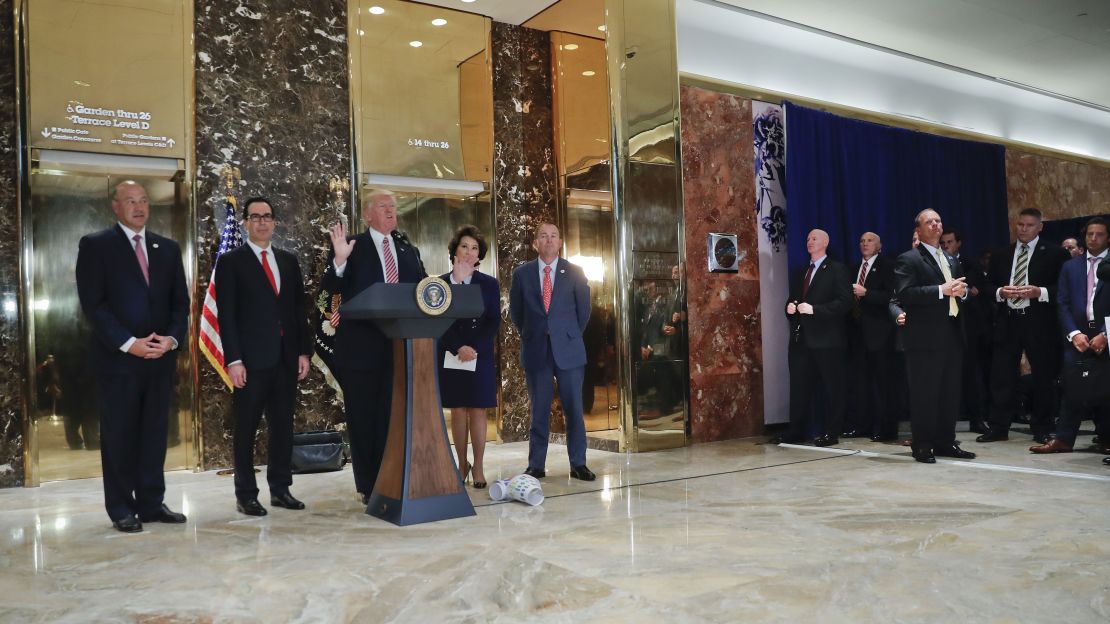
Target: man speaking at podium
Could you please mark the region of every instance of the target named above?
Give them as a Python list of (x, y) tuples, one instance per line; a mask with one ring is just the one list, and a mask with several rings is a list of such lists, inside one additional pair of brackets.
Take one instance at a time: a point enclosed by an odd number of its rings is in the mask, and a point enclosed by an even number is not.
[[(393, 370), (392, 341), (381, 332), (373, 321), (341, 320), (336, 328), (334, 359), (343, 393), (355, 484), (365, 505), (373, 490), (385, 451), (390, 419)], [(347, 237), (343, 223), (334, 224), (330, 233), (332, 252), (321, 282), (321, 289), (342, 296), (342, 301), (349, 301), (375, 283), (415, 283), (426, 276), (417, 248), (396, 231), (397, 209), (394, 195), (389, 191), (373, 190), (363, 204), (362, 217), (369, 230), (357, 236)]]

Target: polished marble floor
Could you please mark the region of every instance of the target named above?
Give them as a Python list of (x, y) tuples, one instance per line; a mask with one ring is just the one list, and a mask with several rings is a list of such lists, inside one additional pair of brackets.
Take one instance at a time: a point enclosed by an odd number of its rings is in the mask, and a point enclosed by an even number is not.
[[(551, 447), (543, 506), (491, 503), (483, 491), (470, 490), (478, 516), (401, 529), (364, 514), (354, 496), (350, 471), (297, 477), (292, 491), (309, 505), (306, 511), (275, 510), (256, 520), (235, 513), (230, 476), (170, 472), (167, 502), (190, 515), (186, 525), (147, 525), (140, 535), (113, 532), (102, 509), (99, 480), (89, 479), (0, 492), (0, 622), (1069, 622), (1110, 622), (1110, 472), (1092, 452), (1042, 457), (1027, 454), (1028, 436), (1015, 435), (1007, 443), (964, 445), (982, 454), (976, 461), (917, 465), (902, 446), (846, 439), (837, 449), (764, 445), (749, 439), (634, 455), (589, 450), (589, 464), (600, 476), (593, 484), (569, 481), (563, 447)], [(524, 466), (526, 444), (490, 445), (486, 476), (513, 475)]]

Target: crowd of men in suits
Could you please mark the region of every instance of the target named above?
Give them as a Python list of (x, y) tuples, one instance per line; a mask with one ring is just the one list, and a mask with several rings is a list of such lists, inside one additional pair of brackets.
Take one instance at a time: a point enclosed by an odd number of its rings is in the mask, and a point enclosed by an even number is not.
[[(101, 450), (106, 510), (116, 530), (127, 533), (142, 532), (144, 522), (185, 523), (188, 518), (164, 504), (168, 412), (177, 375), (175, 354), (186, 339), (190, 305), (180, 245), (146, 229), (152, 206), (143, 185), (127, 180), (114, 187), (110, 205), (118, 223), (81, 239), (75, 277), (82, 310), (92, 326), (89, 357), (97, 382), (102, 439)], [(294, 407), (297, 383), (309, 374), (313, 340), (309, 324), (309, 300), (297, 256), (272, 244), (278, 210), (268, 198), (252, 197), (243, 202), (241, 226), (248, 236), (245, 244), (219, 257), (214, 278), (220, 337), (233, 396), (233, 439), (237, 511), (248, 516), (268, 515), (259, 501), (254, 466), (255, 439), (263, 416), (268, 430), (267, 481), (271, 505), (291, 510), (306, 508), (290, 491)], [(582, 269), (561, 258), (562, 242), (557, 226), (545, 222), (538, 227), (533, 245), (539, 257), (517, 268), (512, 281), (509, 314), (521, 335), (521, 360), (527, 379), (533, 417), (526, 474), (544, 479), (549, 432), (548, 423), (556, 380), (566, 419), (570, 477), (587, 482), (597, 478), (587, 466), (581, 390), (586, 361), (583, 333), (590, 317), (590, 289)], [(351, 319), (336, 326), (335, 364), (343, 392), (355, 487), (365, 504), (373, 491), (386, 448), (393, 382), (393, 344), (373, 322)], [(349, 300), (376, 283), (413, 283), (427, 277), (418, 251), (397, 228), (397, 201), (389, 191), (371, 191), (361, 209), (367, 231), (351, 237), (339, 222), (330, 231), (331, 251), (322, 280), (322, 287)]]
[[(1041, 239), (1042, 215), (1036, 208), (1021, 210), (1014, 223), (1015, 242), (972, 259), (961, 254), (961, 232), (944, 229), (940, 214), (928, 208), (916, 216), (913, 247), (895, 258), (883, 254), (880, 238), (870, 231), (860, 235), (858, 270), (828, 257), (829, 235), (820, 229), (810, 232), (805, 243), (810, 262), (792, 277), (785, 312), (790, 320), (789, 358), (791, 399), (789, 429), (776, 441), (797, 443), (812, 439), (816, 446), (838, 445), (841, 437), (869, 437), (876, 442), (897, 440), (899, 419), (909, 412), (912, 456), (921, 463), (935, 463), (936, 455), (972, 460), (976, 454), (961, 448), (955, 436), (956, 421), (963, 416), (981, 444), (1008, 440), (1013, 421), (1028, 411), (1034, 453), (1072, 452), (1083, 419), (1095, 420), (1095, 449), (1110, 455), (1110, 406), (1082, 404), (1058, 393), (1060, 373), (1085, 358), (1107, 358), (1106, 318), (1110, 313), (1110, 292), (1102, 288), (1102, 281), (1110, 278), (1110, 263), (1103, 263), (1107, 253), (1108, 222), (1097, 216), (1085, 223), (1082, 241), (1067, 239), (1062, 246)], [(1032, 374), (1021, 375), (1023, 355)], [(817, 396), (825, 397), (816, 411), (814, 405)]]

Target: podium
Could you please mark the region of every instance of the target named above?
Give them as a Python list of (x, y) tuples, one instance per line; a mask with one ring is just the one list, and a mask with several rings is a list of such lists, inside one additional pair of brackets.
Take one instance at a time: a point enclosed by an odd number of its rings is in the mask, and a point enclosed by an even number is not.
[(387, 444), (379, 474), (368, 503), (366, 513), (401, 526), (476, 515), (451, 452), (439, 394), (436, 340), (458, 319), (479, 317), (485, 309), (478, 285), (449, 285), (437, 279), (431, 284), (434, 291), (436, 282), (450, 289), (449, 305), (438, 315), (427, 314), (417, 304), (417, 284), (375, 284), (340, 306), (342, 320), (371, 320), (393, 341), (393, 385)]

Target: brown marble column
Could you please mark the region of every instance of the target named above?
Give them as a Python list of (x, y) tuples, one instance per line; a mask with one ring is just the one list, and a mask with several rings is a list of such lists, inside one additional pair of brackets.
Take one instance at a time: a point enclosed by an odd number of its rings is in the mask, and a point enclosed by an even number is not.
[(519, 359), (520, 337), (508, 316), (508, 300), (512, 271), (523, 263), (536, 258), (532, 245), (534, 228), (543, 221), (555, 222), (557, 210), (550, 66), (551, 68), (549, 33), (494, 21), (492, 28), (493, 85), (494, 93), (494, 149), (493, 200), (497, 233), (498, 277), (501, 287), (503, 319), (499, 339), (501, 378), (499, 434), (507, 442), (527, 439), (530, 422), (528, 395)]
[[(750, 99), (685, 85), (681, 87), (681, 138), (686, 246), (691, 428), (692, 442), (705, 442), (756, 435), (762, 431), (763, 415), (762, 349), (754, 161), (751, 107)], [(710, 231), (738, 234), (739, 273), (708, 273), (706, 239)]]
[(22, 334), (18, 309), (22, 309), (19, 298), (21, 241), (18, 194), (18, 162), (15, 76), (15, 67), (12, 0), (0, 0), (0, 230), (4, 235), (0, 237), (0, 372), (0, 487), (22, 486), (24, 482), (24, 441), (23, 434), (25, 407), (24, 381), (26, 377)]
[[(240, 199), (259, 194), (271, 198), (280, 221), (275, 236), (275, 244), (298, 255), (310, 298), (315, 298), (327, 250), (325, 207), (328, 201), (328, 178), (349, 175), (351, 171), (347, 49), (346, 0), (197, 0), (195, 4), (197, 126), (197, 205), (198, 293), (205, 293), (224, 215), (224, 188), (218, 172), (225, 163), (241, 168)], [(207, 361), (200, 361), (200, 414), (203, 430), (203, 463), (205, 468), (231, 466), (231, 397)], [(342, 421), (341, 404), (316, 368), (299, 386), (294, 425), (297, 431), (326, 428)], [(265, 457), (261, 443), (256, 458), (261, 463)]]

